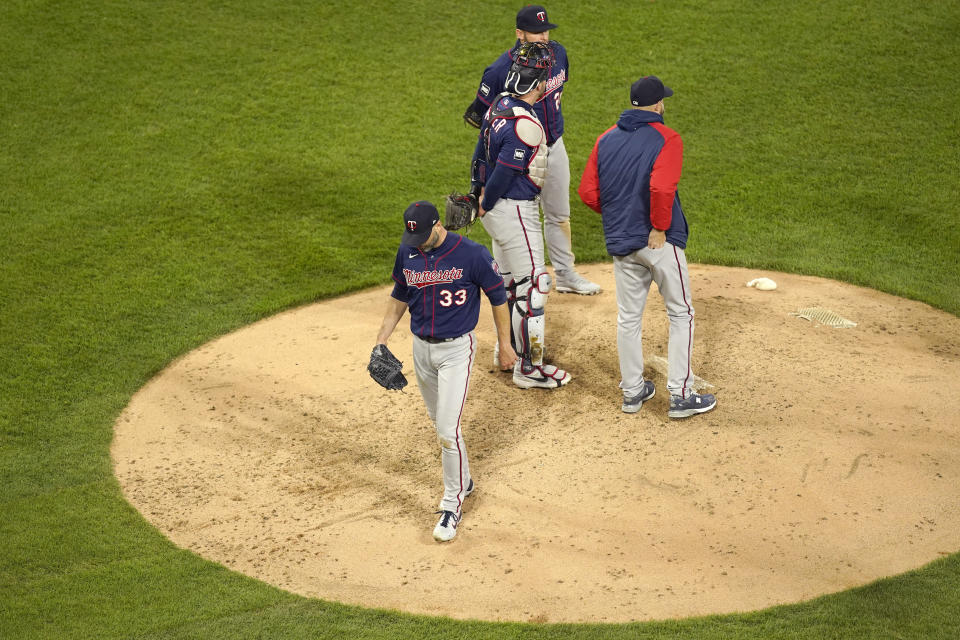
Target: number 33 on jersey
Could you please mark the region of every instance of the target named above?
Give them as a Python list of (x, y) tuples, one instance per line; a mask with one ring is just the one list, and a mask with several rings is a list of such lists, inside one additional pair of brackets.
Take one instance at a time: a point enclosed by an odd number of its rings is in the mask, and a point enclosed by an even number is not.
[(439, 305), (446, 307), (449, 307), (454, 304), (459, 306), (465, 304), (467, 299), (467, 293), (466, 289), (460, 289), (453, 293), (448, 289), (441, 290)]

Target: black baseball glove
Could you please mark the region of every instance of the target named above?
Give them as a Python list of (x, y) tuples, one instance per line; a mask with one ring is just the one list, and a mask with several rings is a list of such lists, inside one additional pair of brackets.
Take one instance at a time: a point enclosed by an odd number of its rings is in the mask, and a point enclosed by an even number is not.
[(373, 348), (367, 368), (372, 378), (383, 387), (389, 390), (402, 390), (408, 383), (401, 370), (403, 365), (385, 345), (379, 344)]
[(480, 129), (485, 112), (486, 111), (480, 108), (484, 106), (478, 99), (471, 103), (463, 114), (463, 119), (465, 123), (475, 128)]
[(475, 193), (463, 194), (455, 191), (446, 197), (444, 227), (448, 230), (457, 230), (471, 225), (478, 218), (479, 207), (477, 195)]

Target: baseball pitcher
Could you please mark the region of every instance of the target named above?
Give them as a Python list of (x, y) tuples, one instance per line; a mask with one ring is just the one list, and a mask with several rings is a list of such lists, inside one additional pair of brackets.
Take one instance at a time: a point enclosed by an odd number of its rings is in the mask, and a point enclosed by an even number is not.
[[(444, 493), (438, 511), (440, 517), (433, 531), (436, 541), (449, 541), (455, 537), (462, 515), (462, 501), (474, 491), (475, 485), (471, 473), (461, 423), (478, 345), (474, 332), (479, 318), (481, 292), (490, 300), (498, 336), (501, 342), (500, 359), (511, 364), (518, 359), (509, 342), (509, 316), (503, 279), (487, 248), (442, 227), (438, 210), (428, 201), (411, 203), (404, 213), (405, 229), (396, 257), (392, 277), (395, 282), (371, 358), (371, 376), (378, 368), (377, 353), (387, 349), (387, 341), (404, 313), (409, 309), (416, 379), (429, 416), (434, 423), (441, 448)], [(387, 375), (380, 383), (388, 388), (398, 388), (394, 375)]]

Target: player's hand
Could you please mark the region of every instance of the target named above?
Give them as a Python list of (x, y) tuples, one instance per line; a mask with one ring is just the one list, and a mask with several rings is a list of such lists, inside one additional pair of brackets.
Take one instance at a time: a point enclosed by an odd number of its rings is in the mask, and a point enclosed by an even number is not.
[(665, 235), (665, 231), (654, 229), (652, 229), (649, 234), (647, 247), (653, 249), (659, 249), (663, 247), (666, 239)]
[(511, 344), (500, 342), (499, 355), (500, 368), (504, 371), (512, 369), (519, 358)]

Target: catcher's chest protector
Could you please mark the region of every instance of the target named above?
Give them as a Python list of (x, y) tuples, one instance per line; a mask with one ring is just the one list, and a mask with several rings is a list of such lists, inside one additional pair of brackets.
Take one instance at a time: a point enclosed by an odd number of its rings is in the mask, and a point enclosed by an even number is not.
[[(535, 154), (524, 170), (537, 187), (542, 187), (545, 180), (547, 165), (547, 154), (546, 137), (542, 126), (534, 112), (519, 106), (513, 106), (502, 109), (492, 109), (491, 114), (491, 125), (498, 118), (512, 121), (517, 137), (526, 145), (536, 149)], [(487, 140), (487, 154), (489, 158), (489, 140)]]

